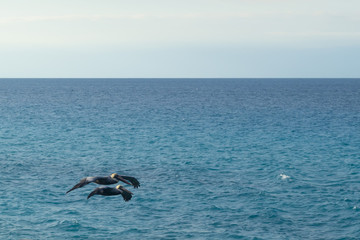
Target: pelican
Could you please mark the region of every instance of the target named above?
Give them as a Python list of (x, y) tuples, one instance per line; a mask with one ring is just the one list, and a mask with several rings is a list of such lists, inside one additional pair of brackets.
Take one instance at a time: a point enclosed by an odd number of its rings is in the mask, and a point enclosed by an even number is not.
[(75, 189), (80, 188), (88, 184), (93, 182), (102, 185), (109, 185), (117, 183), (120, 181), (121, 181), (127, 184), (134, 186), (134, 188), (138, 188), (140, 185), (139, 181), (136, 178), (128, 176), (122, 176), (115, 173), (114, 173), (109, 176), (103, 177), (88, 177), (81, 179), (79, 183), (78, 183), (69, 190), (66, 193), (66, 194)]
[(108, 187), (100, 187), (96, 188), (88, 195), (87, 199), (88, 199), (94, 195), (98, 195), (109, 196), (117, 195), (121, 194), (124, 200), (125, 201), (129, 201), (132, 197), (133, 193), (123, 187), (124, 186), (119, 185), (114, 188)]

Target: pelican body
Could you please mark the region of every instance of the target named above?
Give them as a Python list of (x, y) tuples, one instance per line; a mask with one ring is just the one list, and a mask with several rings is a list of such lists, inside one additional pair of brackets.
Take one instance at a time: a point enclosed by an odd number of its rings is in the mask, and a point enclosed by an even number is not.
[(136, 178), (127, 176), (121, 176), (115, 173), (109, 176), (103, 177), (88, 177), (81, 179), (79, 183), (74, 186), (68, 191), (65, 193), (69, 193), (69, 192), (78, 188), (80, 188), (90, 183), (94, 183), (102, 185), (109, 185), (119, 183), (117, 182), (121, 181), (127, 184), (134, 186), (134, 188), (138, 188), (140, 185), (140, 184)]
[(119, 185), (115, 187), (117, 188), (105, 187), (99, 187), (95, 189), (88, 195), (87, 199), (95, 195), (99, 195), (108, 196), (119, 195), (121, 194), (124, 200), (125, 201), (129, 201), (132, 197), (133, 193), (123, 187), (124, 186)]

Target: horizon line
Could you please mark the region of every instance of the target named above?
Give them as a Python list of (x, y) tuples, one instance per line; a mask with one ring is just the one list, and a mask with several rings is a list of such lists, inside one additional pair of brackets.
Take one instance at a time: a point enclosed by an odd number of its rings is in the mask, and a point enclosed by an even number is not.
[(360, 79), (360, 77), (6, 77), (4, 78), (0, 77), (0, 80), (11, 79)]

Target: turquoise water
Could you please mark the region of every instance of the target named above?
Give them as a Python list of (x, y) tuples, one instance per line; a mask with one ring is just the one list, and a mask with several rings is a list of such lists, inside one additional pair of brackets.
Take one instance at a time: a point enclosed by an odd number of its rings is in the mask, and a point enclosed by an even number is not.
[[(0, 239), (262, 239), (360, 239), (360, 79), (0, 79), (0, 175), (1, 186), (0, 211)], [(139, 189), (127, 188), (135, 193), (131, 201), (125, 203), (120, 196), (95, 196), (86, 201), (87, 196), (97, 185), (91, 184), (65, 195), (65, 192), (85, 176), (104, 176), (115, 172), (136, 177), (142, 183)]]

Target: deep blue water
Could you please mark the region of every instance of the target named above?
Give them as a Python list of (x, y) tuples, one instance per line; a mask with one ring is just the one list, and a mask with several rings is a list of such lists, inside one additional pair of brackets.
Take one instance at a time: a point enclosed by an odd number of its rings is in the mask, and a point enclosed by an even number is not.
[[(360, 79), (0, 79), (0, 239), (360, 239)], [(65, 192), (85, 176), (105, 176), (115, 172), (136, 177), (142, 183), (139, 189), (127, 188), (135, 193), (131, 202), (124, 202), (120, 196), (85, 198), (98, 185), (90, 184), (65, 195)]]

